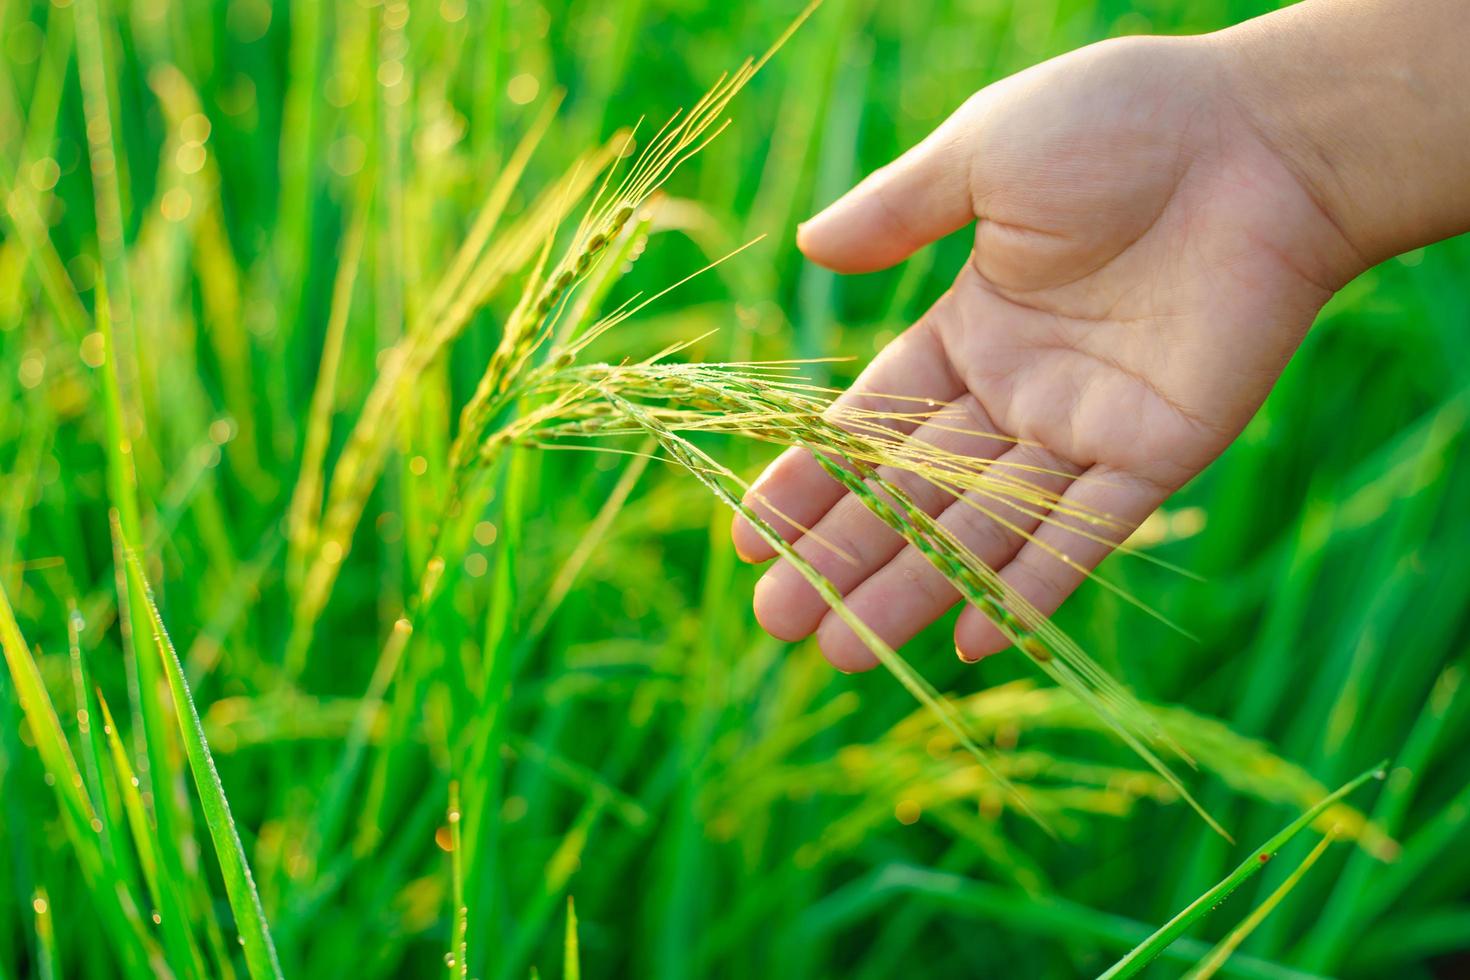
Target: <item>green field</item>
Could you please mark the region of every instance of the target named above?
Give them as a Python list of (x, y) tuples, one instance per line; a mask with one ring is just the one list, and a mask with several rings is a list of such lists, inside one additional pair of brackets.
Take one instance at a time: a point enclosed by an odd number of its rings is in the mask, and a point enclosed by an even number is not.
[[(1271, 8), (1255, 0), (949, 0), (932, 3), (828, 0), (710, 121), (732, 123), (629, 214), (604, 209), (596, 248), (575, 227), (605, 178), (614, 189), (669, 118), (768, 47), (801, 11), (797, 1), (521, 0), (0, 0), (0, 645), (0, 977), (509, 977), (1066, 977), (1099, 974), (1241, 864), (1251, 879), (1147, 969), (1180, 976), (1259, 908), (1221, 977), (1450, 977), (1470, 970), (1470, 765), (1465, 656), (1470, 647), (1470, 240), (1455, 239), (1373, 268), (1333, 299), (1266, 405), (1231, 450), (1169, 503), (1100, 574), (1193, 635), (1188, 637), (1090, 582), (1054, 621), (1150, 708), (1139, 713), (1199, 763), (1160, 753), (1235, 843), (1219, 835), (1095, 712), (1015, 650), (968, 667), (953, 655), (949, 617), (903, 648), (903, 662), (951, 701), (923, 706), (892, 671), (839, 675), (810, 643), (788, 646), (759, 631), (748, 602), (757, 574), (734, 555), (705, 459), (749, 480), (774, 453), (763, 431), (671, 431), (598, 380), (662, 352), (685, 364), (799, 359), (812, 385), (839, 387), (944, 290), (970, 246), (963, 231), (887, 273), (843, 278), (804, 262), (792, 243), (796, 224), (927, 133), (976, 88), (1049, 57), (1112, 35), (1212, 31)], [(1254, 847), (1384, 757), (1392, 764), (1257, 866)], [(524, 392), (516, 380), (562, 369), (589, 381)], [(711, 397), (745, 397), (739, 373), (711, 381)], [(643, 301), (757, 238), (753, 245), (643, 307)], [(567, 247), (578, 277), (565, 289), (556, 273)]]

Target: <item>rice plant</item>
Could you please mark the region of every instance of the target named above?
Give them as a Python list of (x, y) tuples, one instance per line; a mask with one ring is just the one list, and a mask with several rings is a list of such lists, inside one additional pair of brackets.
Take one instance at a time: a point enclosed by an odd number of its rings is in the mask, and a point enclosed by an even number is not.
[[(922, 953), (928, 973), (1062, 976), (1130, 969), (1147, 957), (1247, 977), (1420, 968), (1464, 949), (1456, 837), (1464, 824), (1461, 669), (1443, 655), (1461, 632), (1459, 554), (1437, 530), (1459, 483), (1465, 397), (1424, 370), (1445, 314), (1424, 303), (1422, 335), (1378, 359), (1421, 411), (1333, 441), (1309, 427), (1288, 445), (1348, 445), (1291, 521), (1257, 514), (1231, 487), (1269, 478), (1302, 490), (1271, 434), (1292, 409), (1338, 426), (1318, 389), (1288, 383), (1241, 448), (1138, 537), (1056, 621), (1040, 616), (903, 489), (920, 480), (1000, 523), (1021, 512), (1088, 540), (1117, 531), (1109, 515), (1068, 506), (1027, 467), (971, 460), (899, 430), (963, 428), (941, 405), (873, 392), (861, 410), (833, 404), (852, 367), (932, 293), (955, 242), (890, 278), (843, 284), (794, 261), (788, 235), (801, 213), (899, 144), (953, 92), (1127, 24), (1080, 0), (1053, 9), (757, 4), (735, 11), (499, 3), (71, 3), (0, 5), (0, 398), (0, 857), (0, 976), (404, 976), (892, 974)], [(800, 447), (1002, 629), (1016, 651), (966, 670), (928, 636), (893, 650), (751, 509), (747, 478), (769, 447)], [(749, 518), (875, 653), (887, 676), (834, 678), (807, 649), (788, 650), (754, 630), (719, 509)], [(1353, 287), (1333, 316), (1357, 325), (1434, 273), (1459, 297), (1451, 243)], [(1268, 864), (1236, 847), (1293, 817), (1345, 846)], [(1198, 925), (1192, 911), (1150, 936), (1179, 907), (1208, 908), (1223, 880), (1255, 896), (1256, 913)], [(1384, 753), (1396, 758), (1375, 800), (1325, 790)], [(944, 37), (990, 38), (956, 70)], [(1204, 6), (1160, 17), (1157, 28), (1201, 27)], [(1339, 391), (1365, 390), (1323, 342)]]

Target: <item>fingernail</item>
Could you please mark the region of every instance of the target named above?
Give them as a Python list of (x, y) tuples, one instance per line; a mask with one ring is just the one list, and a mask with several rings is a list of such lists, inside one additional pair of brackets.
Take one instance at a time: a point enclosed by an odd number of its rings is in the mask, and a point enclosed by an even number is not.
[(955, 647), (955, 654), (960, 661), (967, 664), (972, 664), (978, 661), (979, 658), (972, 658), (965, 653), (957, 644)]

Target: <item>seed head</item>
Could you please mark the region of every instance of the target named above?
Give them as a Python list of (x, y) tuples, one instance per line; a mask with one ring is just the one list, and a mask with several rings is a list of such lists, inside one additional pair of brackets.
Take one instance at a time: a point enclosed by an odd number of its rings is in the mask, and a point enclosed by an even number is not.
[(1034, 634), (1024, 634), (1017, 639), (1017, 645), (1022, 651), (1035, 660), (1042, 663), (1052, 660), (1052, 654), (1041, 639)]

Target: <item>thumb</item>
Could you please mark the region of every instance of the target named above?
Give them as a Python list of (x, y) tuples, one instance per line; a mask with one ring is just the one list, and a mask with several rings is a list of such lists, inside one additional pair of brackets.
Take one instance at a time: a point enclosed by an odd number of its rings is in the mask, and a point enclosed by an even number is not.
[(797, 245), (810, 260), (841, 273), (874, 272), (899, 262), (923, 246), (966, 225), (976, 217), (972, 162), (976, 131), (972, 101), (960, 109), (921, 142), (870, 176), (798, 229)]

